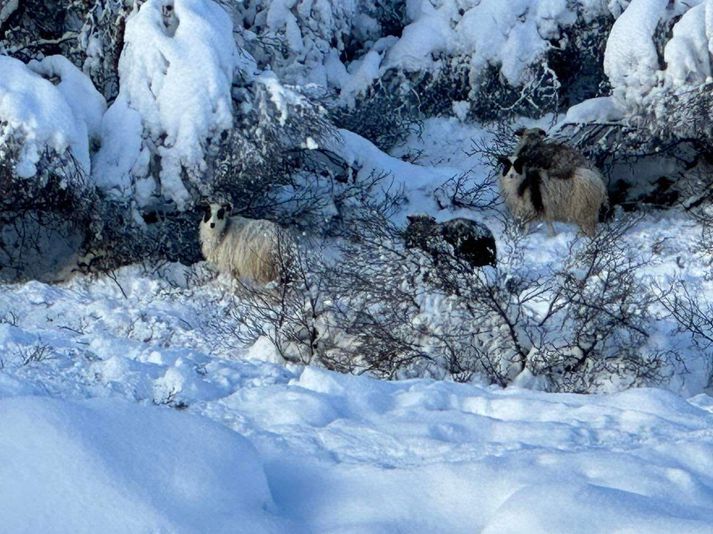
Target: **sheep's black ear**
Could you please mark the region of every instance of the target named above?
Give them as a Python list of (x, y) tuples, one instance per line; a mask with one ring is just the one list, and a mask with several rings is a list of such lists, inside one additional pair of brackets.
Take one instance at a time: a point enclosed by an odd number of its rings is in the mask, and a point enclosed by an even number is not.
[(519, 157), (514, 161), (513, 166), (517, 174), (522, 174), (524, 165), (525, 165), (525, 161), (523, 157)]
[(526, 128), (524, 127), (520, 127), (514, 131), (514, 134), (518, 137), (522, 137), (524, 134), (526, 130)]
[(512, 165), (510, 158), (503, 156), (497, 156), (497, 161), (501, 164), (502, 168), (502, 175), (505, 176), (509, 171)]
[(203, 222), (206, 223), (209, 221), (211, 214), (211, 210), (210, 205), (206, 204), (201, 204), (200, 206), (203, 212)]

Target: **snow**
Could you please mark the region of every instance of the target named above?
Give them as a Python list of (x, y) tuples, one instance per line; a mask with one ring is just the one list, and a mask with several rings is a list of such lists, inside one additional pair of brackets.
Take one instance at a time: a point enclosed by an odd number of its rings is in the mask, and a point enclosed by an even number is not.
[(668, 0), (632, 0), (628, 7), (616, 21), (607, 40), (604, 62), (604, 69), (614, 89), (614, 95), (622, 101), (638, 104), (657, 83), (658, 58), (653, 39), (654, 32), (668, 5)]
[(86, 133), (90, 141), (98, 139), (101, 121), (106, 108), (106, 102), (104, 98), (95, 88), (90, 79), (76, 68), (69, 60), (62, 56), (55, 55), (46, 57), (39, 61), (34, 60), (27, 64), (29, 68), (46, 79), (56, 78), (60, 80), (56, 85), (57, 90), (61, 93), (70, 107), (75, 118), (78, 123), (86, 126)]
[[(90, 172), (89, 138), (97, 134), (97, 127), (105, 107), (104, 99), (94, 88), (88, 78), (62, 56), (49, 56), (39, 62), (34, 61), (27, 65), (18, 60), (0, 54), (0, 70), (3, 74), (0, 80), (0, 119), (8, 124), (0, 133), (0, 140), (4, 142), (9, 137), (19, 137), (21, 149), (16, 167), (17, 176), (31, 179), (37, 172), (36, 166), (46, 146), (61, 154), (68, 148), (86, 174)], [(53, 77), (60, 79), (56, 85), (48, 79)]]
[[(1, 287), (0, 298), (0, 510), (7, 531), (93, 532), (98, 531), (382, 533), (539, 532), (550, 534), (578, 532), (710, 532), (713, 527), (713, 399), (702, 392), (707, 374), (685, 338), (664, 320), (657, 335), (685, 358), (690, 373), (670, 385), (672, 391), (645, 389), (598, 395), (555, 394), (523, 389), (538, 384), (526, 375), (506, 389), (423, 379), (388, 382), (283, 363), (264, 338), (249, 348), (237, 344), (232, 333), (241, 327), (240, 298), (232, 281), (211, 275), (202, 262), (196, 265), (128, 266), (109, 276), (77, 277), (56, 286), (36, 282)], [(467, 153), (472, 139), (488, 135), (478, 127), (443, 117), (426, 121), (421, 138), (415, 136), (390, 157), (363, 139), (343, 130), (344, 155), (364, 173), (381, 168), (391, 170), (410, 198), (409, 208), (447, 218), (461, 213), (437, 212), (428, 193), (441, 180), (468, 169), (484, 173), (483, 163)], [(627, 238), (632, 249), (647, 250), (657, 238), (662, 241), (646, 272), (664, 284), (674, 274), (701, 282), (701, 291), (713, 291), (703, 275), (709, 268), (691, 252), (699, 229), (673, 213), (648, 214)], [(574, 228), (559, 224), (557, 238), (536, 229), (521, 243), (533, 269), (547, 269), (561, 259), (575, 235)], [(399, 159), (409, 151), (420, 151), (419, 166)], [(478, 214), (499, 235), (497, 216)]]
[(385, 64), (385, 68), (399, 67), (408, 71), (427, 70), (433, 68), (433, 58), (440, 53), (449, 50), (449, 46), (456, 40), (450, 24), (450, 3), (446, 1), (440, 9), (436, 9), (429, 1), (420, 2), (420, 9), (413, 22), (405, 27), (400, 38), (389, 51)]
[(273, 506), (264, 470), (254, 448), (241, 436), (203, 418), (171, 410), (140, 406), (122, 401), (101, 399), (76, 402), (38, 397), (0, 398), (0, 459), (0, 511), (5, 532), (226, 532), (285, 532), (285, 524), (266, 511)]
[[(102, 397), (94, 400), (47, 399), (48, 389), (22, 397), (2, 383), (0, 406), (0, 509), (9, 533), (30, 525), (32, 531), (76, 532), (168, 529), (173, 532), (391, 532), (549, 532), (707, 532), (712, 526), (713, 487), (709, 476), (713, 454), (711, 398), (703, 395), (689, 401), (662, 390), (637, 390), (614, 395), (588, 396), (539, 393), (515, 388), (502, 390), (426, 380), (385, 382), (312, 368), (281, 367), (255, 361), (225, 360), (190, 351), (166, 348), (149, 342), (142, 356), (134, 349), (143, 342), (104, 343), (99, 360), (74, 364), (88, 368), (82, 377), (66, 373), (60, 397)], [(128, 404), (132, 391), (116, 388), (145, 380), (161, 383), (173, 371), (205, 387), (179, 389), (185, 410)], [(28, 368), (39, 384), (64, 363), (60, 357)], [(147, 280), (125, 271), (119, 280), (145, 290)], [(35, 296), (50, 297), (49, 287), (35, 286)], [(55, 307), (65, 298), (55, 293)], [(101, 302), (90, 304), (96, 314)]]
[(343, 102), (353, 106), (355, 97), (366, 92), (375, 80), (377, 79), (380, 72), (379, 68), (381, 61), (381, 55), (373, 50), (366, 54), (362, 60), (352, 63), (352, 72), (350, 76), (344, 80), (341, 87), (340, 98)]
[[(106, 114), (102, 127), (102, 148), (97, 155), (96, 181), (105, 190), (124, 193), (132, 176), (142, 178), (148, 174), (149, 157), (143, 157), (147, 149), (161, 157), (160, 194), (177, 204), (180, 210), (185, 207), (191, 196), (181, 177), (184, 170), (195, 186), (200, 187), (205, 169), (205, 152), (210, 140), (232, 126), (232, 110), (231, 87), (234, 75), (240, 69), (249, 74), (254, 65), (245, 53), (239, 53), (233, 38), (231, 21), (223, 9), (212, 1), (176, 0), (174, 8), (178, 23), (173, 35), (164, 24), (161, 13), (162, 0), (149, 0), (128, 17), (119, 67), (120, 85), (119, 96)], [(137, 191), (140, 205), (148, 204), (147, 194), (153, 189), (144, 186)], [(137, 141), (142, 143), (142, 148), (137, 151)], [(141, 123), (141, 132), (137, 132), (139, 119)], [(149, 140), (142, 140), (143, 133)]]
[(667, 67), (665, 73), (667, 85), (674, 88), (698, 85), (709, 80), (711, 75), (710, 52), (709, 52), (711, 37), (710, 30), (707, 26), (706, 19), (710, 17), (713, 10), (713, 2), (708, 1), (689, 10), (673, 28), (673, 36), (667, 44), (664, 51), (664, 57)]
[[(247, 348), (236, 340), (244, 304), (234, 281), (212, 274), (205, 264), (187, 265), (129, 265), (104, 276), (78, 276), (54, 286), (38, 282), (0, 286), (0, 513), (7, 532), (160, 532), (509, 533), (712, 532), (713, 522), (713, 399), (708, 394), (710, 365), (667, 315), (659, 312), (649, 344), (682, 358), (666, 388), (617, 391), (623, 384), (608, 383), (608, 392), (590, 396), (541, 392), (542, 380), (525, 370), (507, 389), (424, 379), (387, 382), (285, 363), (264, 336)], [(127, 20), (119, 94), (108, 110), (89, 80), (65, 59), (54, 55), (28, 64), (0, 55), (0, 118), (25, 137), (17, 173), (33, 177), (42, 148), (69, 149), (103, 192), (145, 208), (161, 195), (183, 209), (190, 203), (189, 189), (201, 188), (210, 141), (232, 126), (231, 84), (237, 72), (266, 89), (281, 124), (300, 95), (282, 83), (285, 70), (256, 72), (254, 60), (236, 48), (230, 18), (216, 2), (175, 0), (175, 19), (165, 23), (161, 10), (168, 0), (147, 0)], [(355, 16), (355, 30), (371, 47), (345, 66), (332, 40), (341, 39), (334, 18), (356, 10), (355, 3), (334, 4), (321, 0), (274, 0), (263, 15), (270, 32), (283, 36), (298, 70), (311, 69), (307, 78), (338, 86), (342, 104), (352, 104), (387, 67), (418, 71), (440, 68), (443, 56), (467, 56), (474, 73), (493, 65), (514, 86), (574, 19), (573, 3), (566, 0), (406, 1), (408, 24), (401, 35), (370, 40), (378, 31), (375, 19)], [(615, 94), (577, 104), (562, 119), (572, 123), (618, 121), (663, 81), (675, 89), (709, 81), (713, 1), (579, 0), (592, 17), (608, 8), (618, 18), (607, 47), (605, 66)], [(489, 139), (486, 130), (467, 122), (467, 102), (452, 103), (457, 118), (427, 119), (421, 132), (388, 155), (352, 131), (339, 130), (340, 141), (328, 146), (356, 170), (355, 181), (386, 171), (385, 188), (405, 193), (406, 203), (393, 221), (403, 226), (407, 213), (429, 213), (442, 220), (462, 215), (484, 221), (500, 241), (504, 233), (501, 210), (439, 210), (433, 193), (450, 178), (464, 173), (481, 180), (489, 169), (469, 152), (473, 140)], [(646, 213), (623, 239), (628, 248), (652, 259), (642, 270), (645, 280), (664, 287), (681, 278), (702, 294), (713, 294), (709, 260), (694, 252), (701, 227), (679, 212)], [(561, 264), (576, 239), (576, 228), (559, 223), (553, 239), (537, 228), (519, 243), (533, 273), (549, 271)], [(667, 70), (660, 72), (653, 37), (659, 21), (682, 15), (665, 50)], [(440, 296), (426, 296), (424, 315), (438, 309)], [(313, 21), (324, 41), (303, 30), (304, 20)], [(90, 162), (89, 142), (99, 138), (102, 146)], [(148, 172), (156, 156), (162, 169), (156, 178)], [(314, 138), (305, 138), (306, 149), (320, 148)]]
[(623, 119), (625, 114), (620, 105), (614, 97), (599, 97), (586, 100), (569, 108), (561, 124), (566, 124), (573, 123), (577, 124), (598, 123), (604, 123), (616, 121)]

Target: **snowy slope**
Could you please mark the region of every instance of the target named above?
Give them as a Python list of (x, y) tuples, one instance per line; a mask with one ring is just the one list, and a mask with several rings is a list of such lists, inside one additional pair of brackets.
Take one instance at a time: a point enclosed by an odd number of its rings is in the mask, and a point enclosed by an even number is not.
[[(514, 389), (502, 390), (424, 380), (385, 382), (309, 368), (285, 368), (267, 363), (223, 360), (189, 350), (180, 351), (149, 344), (142, 355), (130, 340), (125, 346), (106, 344), (105, 361), (54, 354), (52, 359), (27, 364), (15, 373), (7, 362), (1, 389), (3, 398), (22, 393), (77, 397), (108, 397), (100, 401), (71, 402), (28, 397), (0, 400), (0, 496), (0, 514), (16, 521), (9, 532), (20, 532), (30, 517), (33, 531), (90, 532), (100, 525), (111, 530), (186, 532), (476, 532), (546, 532), (709, 532), (713, 525), (713, 464), (713, 400), (703, 394), (689, 401), (660, 390), (639, 390), (604, 396), (557, 395)], [(186, 410), (174, 411), (165, 407), (132, 407), (116, 397), (140, 398), (143, 392), (160, 393), (169, 382)], [(67, 369), (63, 384), (49, 378)], [(247, 437), (258, 450), (257, 458), (240, 435)], [(58, 517), (47, 512), (55, 506), (64, 510)], [(91, 503), (92, 515), (85, 513), (85, 502)]]
[(286, 525), (266, 510), (273, 507), (263, 469), (252, 446), (238, 435), (199, 417), (184, 415), (171, 410), (150, 409), (119, 401), (94, 400), (79, 403), (34, 397), (0, 399), (0, 456), (3, 460), (0, 470), (0, 511), (3, 532), (221, 532), (285, 532)]
[[(672, 324), (662, 320), (658, 337), (685, 356), (690, 373), (671, 384), (676, 393), (650, 388), (606, 395), (580, 396), (422, 380), (389, 382), (282, 364), (266, 343), (241, 348), (232, 335), (240, 326), (240, 299), (229, 279), (213, 278), (201, 263), (190, 268), (168, 263), (160, 266), (131, 266), (97, 278), (79, 276), (58, 286), (35, 283), (0, 287), (0, 517), (7, 532), (332, 532), (336, 533), (583, 532), (709, 533), (713, 530), (713, 399), (702, 393), (704, 371), (685, 337), (671, 334)], [(376, 161), (371, 145), (352, 139), (348, 144), (354, 160), (393, 167), (401, 184), (411, 187), (409, 210), (434, 210), (426, 201), (435, 183), (452, 171), (484, 172), (482, 163), (466, 155), (471, 139), (484, 133), (453, 120), (429, 120), (421, 140), (413, 138), (401, 152), (422, 150), (419, 169), (383, 155)], [(658, 243), (647, 273), (664, 284), (674, 273), (701, 282), (701, 291), (713, 292), (705, 264), (690, 251), (699, 229), (675, 213), (649, 214), (628, 236), (631, 246), (647, 251)], [(537, 229), (523, 242), (534, 269), (543, 269), (560, 259), (576, 232), (571, 226), (559, 225), (557, 238)], [(481, 214), (497, 233), (501, 231), (496, 216)]]

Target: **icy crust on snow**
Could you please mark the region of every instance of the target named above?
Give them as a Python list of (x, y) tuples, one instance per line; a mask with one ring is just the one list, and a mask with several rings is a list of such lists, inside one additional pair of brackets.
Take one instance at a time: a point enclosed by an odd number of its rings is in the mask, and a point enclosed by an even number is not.
[(108, 533), (143, 532), (205, 532), (226, 533), (285, 532), (266, 509), (273, 506), (264, 470), (253, 446), (241, 436), (203, 418), (167, 409), (143, 407), (115, 399), (74, 402), (38, 397), (0, 398), (0, 512), (3, 532)]
[[(118, 98), (106, 114), (102, 128), (102, 148), (97, 156), (96, 180), (105, 190), (123, 193), (128, 188), (127, 177), (142, 179), (147, 176), (151, 154), (160, 156), (160, 184), (154, 184), (152, 178), (146, 178), (147, 183), (132, 183), (137, 192), (140, 205), (148, 203), (152, 195), (160, 193), (183, 209), (191, 197), (182, 179), (184, 171), (193, 185), (200, 187), (206, 167), (205, 154), (212, 139), (232, 126), (231, 84), (237, 68), (251, 69), (250, 58), (238, 52), (233, 36), (231, 20), (220, 6), (209, 0), (175, 0), (174, 7), (177, 25), (173, 34), (173, 23), (166, 25), (161, 17), (164, 0), (149, 0), (127, 18), (124, 47), (119, 62), (120, 89)], [(136, 138), (141, 139), (141, 147), (137, 146)]]
[(104, 99), (95, 89), (89, 79), (63, 56), (50, 56), (38, 61), (32, 61), (27, 65), (16, 59), (0, 55), (0, 123), (7, 123), (0, 131), (0, 146), (7, 137), (14, 137), (22, 143), (16, 169), (17, 175), (28, 179), (37, 173), (36, 166), (46, 146), (60, 154), (69, 149), (83, 171), (88, 174), (91, 169), (89, 146), (90, 139), (98, 135), (100, 121), (106, 107)]

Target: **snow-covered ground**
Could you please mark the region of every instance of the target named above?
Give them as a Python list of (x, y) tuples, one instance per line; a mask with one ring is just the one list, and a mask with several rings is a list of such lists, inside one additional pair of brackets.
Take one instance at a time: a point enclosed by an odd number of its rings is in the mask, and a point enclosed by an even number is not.
[[(695, 353), (684, 336), (670, 334), (673, 325), (662, 320), (660, 335), (685, 357), (691, 374), (670, 385), (674, 391), (643, 389), (607, 395), (580, 396), (422, 380), (389, 382), (282, 364), (266, 343), (241, 348), (231, 334), (240, 327), (238, 298), (229, 280), (211, 277), (203, 266), (130, 266), (97, 278), (80, 276), (60, 285), (32, 283), (0, 287), (0, 532), (281, 532), (390, 533), (397, 532), (688, 533), (713, 531), (713, 398), (706, 396)], [(690, 252), (698, 229), (675, 212), (648, 214), (628, 236), (631, 246), (652, 254), (648, 273), (663, 284), (674, 274), (701, 281), (701, 291), (713, 291), (703, 277), (706, 266)], [(446, 119), (428, 121), (422, 139), (413, 139), (395, 155), (422, 150), (417, 163), (432, 168), (436, 179), (447, 169), (484, 171), (481, 164), (465, 154), (472, 139), (483, 131)], [(555, 239), (538, 229), (524, 242), (534, 268), (558, 261), (576, 230), (561, 224)], [(410, 209), (429, 211), (427, 169), (418, 175)], [(358, 158), (371, 149), (352, 142)]]

